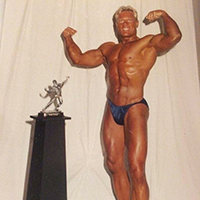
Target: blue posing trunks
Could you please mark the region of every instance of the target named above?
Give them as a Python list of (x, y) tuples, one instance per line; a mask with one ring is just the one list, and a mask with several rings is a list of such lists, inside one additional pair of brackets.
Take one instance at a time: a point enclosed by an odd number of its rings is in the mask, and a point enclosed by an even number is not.
[(137, 102), (123, 106), (119, 106), (115, 105), (108, 99), (108, 102), (110, 106), (111, 112), (113, 116), (115, 122), (120, 125), (124, 125), (124, 118), (126, 114), (126, 113), (131, 106), (141, 103), (146, 105), (149, 108), (147, 101), (143, 98), (140, 102)]

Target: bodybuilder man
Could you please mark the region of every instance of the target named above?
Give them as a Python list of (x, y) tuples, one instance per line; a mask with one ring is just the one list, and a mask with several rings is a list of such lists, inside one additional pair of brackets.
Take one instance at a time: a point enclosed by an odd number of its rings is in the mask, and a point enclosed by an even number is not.
[(165, 31), (156, 35), (147, 35), (141, 38), (137, 37), (137, 28), (139, 24), (136, 10), (129, 6), (125, 7), (123, 6), (118, 9), (114, 15), (113, 19), (116, 35), (119, 42), (116, 44), (112, 42), (107, 42), (103, 44), (98, 48), (83, 53), (71, 37), (77, 32), (73, 28), (69, 27), (64, 30), (62, 34), (62, 38), (64, 42), (66, 55), (70, 62), (77, 66), (86, 68), (95, 67), (104, 64), (106, 70), (107, 92), (107, 103), (105, 108), (105, 112), (103, 120), (103, 137), (105, 150), (106, 154), (105, 159), (111, 175), (114, 190), (117, 200), (149, 200), (149, 191), (145, 173), (145, 163), (147, 152), (147, 123), (149, 112), (148, 105), (143, 96), (143, 88), (149, 73), (157, 58), (158, 54), (167, 51), (180, 41), (181, 37), (181, 33), (176, 23), (165, 11), (161, 10), (151, 11), (146, 17), (144, 21), (150, 23), (162, 20)]

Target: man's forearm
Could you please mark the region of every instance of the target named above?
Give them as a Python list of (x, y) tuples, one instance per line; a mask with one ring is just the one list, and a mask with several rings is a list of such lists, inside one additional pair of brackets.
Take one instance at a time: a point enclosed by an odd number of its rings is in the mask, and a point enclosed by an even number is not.
[(74, 63), (72, 64), (77, 64), (79, 61), (80, 56), (82, 53), (80, 49), (73, 40), (71, 36), (67, 36), (69, 37), (62, 37), (64, 42), (65, 48), (65, 52), (66, 56), (70, 58), (70, 60)]
[(164, 27), (164, 29), (166, 36), (171, 38), (171, 42), (172, 40), (175, 44), (176, 43), (180, 40), (182, 35), (180, 30), (176, 22), (164, 11), (162, 11), (161, 17), (163, 21)]

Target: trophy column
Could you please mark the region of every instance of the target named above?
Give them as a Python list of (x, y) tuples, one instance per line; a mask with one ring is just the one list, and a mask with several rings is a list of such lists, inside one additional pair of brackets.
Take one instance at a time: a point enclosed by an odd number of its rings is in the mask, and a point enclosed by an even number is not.
[(67, 198), (66, 171), (66, 163), (65, 140), (65, 120), (71, 119), (70, 117), (66, 117), (61, 113), (56, 116), (47, 116), (45, 117), (43, 113), (39, 113), (38, 116), (32, 116), (30, 117), (36, 120), (35, 134), (34, 138), (30, 168), (27, 191), (26, 200), (66, 200)]

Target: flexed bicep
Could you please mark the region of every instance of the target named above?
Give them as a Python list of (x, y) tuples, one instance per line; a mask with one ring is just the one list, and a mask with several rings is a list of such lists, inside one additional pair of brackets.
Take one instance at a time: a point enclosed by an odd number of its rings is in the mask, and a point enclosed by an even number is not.
[(105, 60), (103, 55), (101, 51), (99, 50), (101, 49), (93, 49), (95, 50), (91, 50), (84, 52), (86, 53), (81, 53), (77, 58), (74, 64), (75, 64), (80, 67), (88, 67), (93, 68), (91, 67), (96, 67), (104, 63)]
[(171, 39), (172, 38), (170, 38), (167, 36), (163, 34), (160, 34), (153, 36), (150, 42), (150, 46), (154, 47), (155, 50), (159, 53), (165, 52), (171, 49), (176, 43), (173, 43)]
[(71, 64), (80, 67), (96, 67), (98, 66), (104, 62), (104, 57), (100, 49), (96, 49), (87, 51), (83, 53), (79, 47), (74, 41), (72, 38), (72, 37), (77, 31), (74, 29), (70, 27), (68, 27), (62, 32), (61, 36), (63, 40), (64, 44), (66, 57), (67, 57)]
[(170, 49), (176, 44), (179, 42), (182, 36), (182, 35), (178, 26), (176, 23), (165, 11), (161, 10), (154, 10), (156, 11), (151, 11), (145, 18), (144, 22), (147, 26), (150, 23), (157, 21), (160, 21), (158, 22), (162, 23), (163, 33), (158, 34), (152, 37), (152, 40), (150, 41), (150, 45), (153, 46), (158, 53), (166, 51)]

